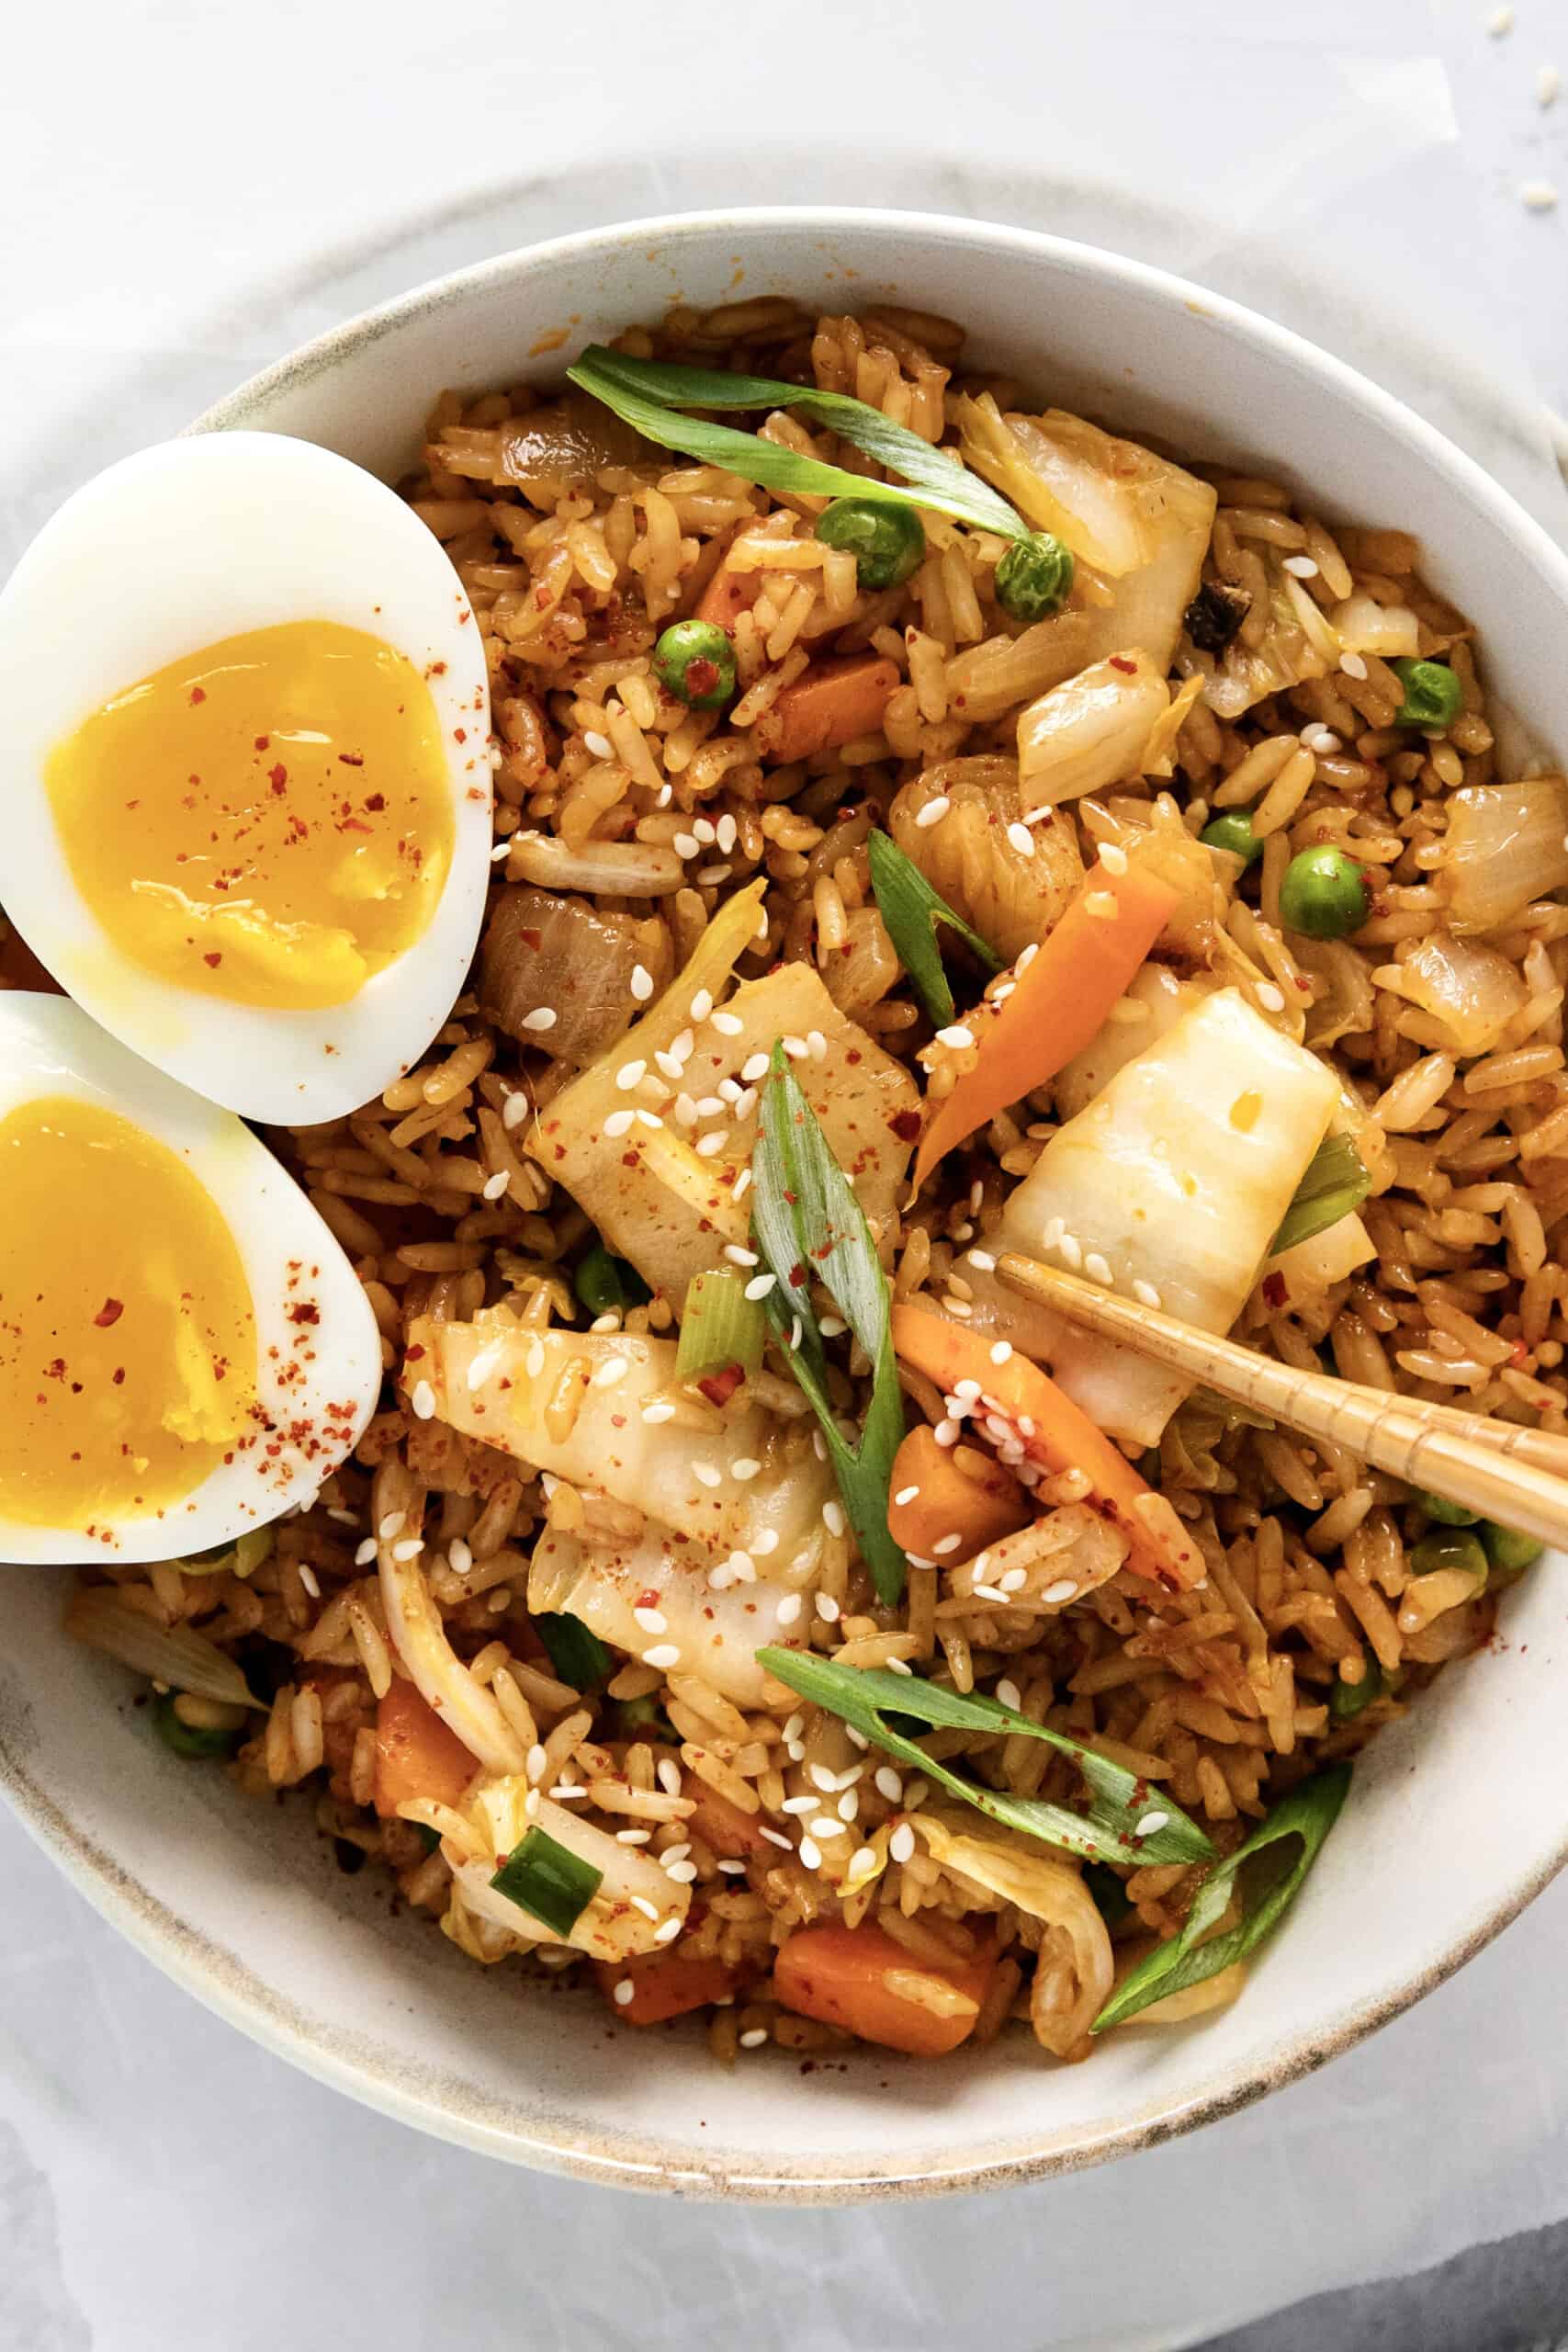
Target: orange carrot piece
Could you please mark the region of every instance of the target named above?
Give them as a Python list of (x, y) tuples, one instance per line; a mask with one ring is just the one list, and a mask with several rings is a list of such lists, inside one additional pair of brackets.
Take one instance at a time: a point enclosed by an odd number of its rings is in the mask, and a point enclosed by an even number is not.
[[(940, 1447), (931, 1428), (923, 1424), (908, 1431), (895, 1456), (890, 1478), (889, 1532), (905, 1552), (953, 1566), (971, 1558), (988, 1544), (1030, 1523), (1035, 1513), (1024, 1489), (1002, 1464), (975, 1447)], [(919, 1490), (907, 1503), (897, 1498), (912, 1486)], [(954, 1532), (962, 1539), (955, 1548), (946, 1543)]]
[[(600, 1990), (617, 2019), (640, 2027), (659, 2023), (724, 1999), (735, 1993), (741, 1979), (740, 1973), (714, 1956), (690, 1957), (674, 1951), (646, 1952), (619, 1962), (597, 1963), (594, 1972)], [(615, 1999), (616, 1987), (630, 1983), (630, 1998)]]
[(475, 1758), (411, 1682), (396, 1677), (378, 1705), (374, 1800), (377, 1812), (384, 1818), (394, 1816), (400, 1803), (423, 1798), (457, 1806), (479, 1765)]
[(897, 668), (891, 659), (857, 655), (815, 662), (793, 684), (785, 688), (751, 728), (751, 741), (760, 758), (780, 763), (800, 761), (876, 731), (881, 726), (887, 701), (900, 681)]
[(921, 1139), (913, 1176), (917, 1190), (940, 1159), (991, 1118), (1052, 1078), (1089, 1045), (1140, 967), (1177, 902), (1175, 892), (1133, 862), (1117, 875), (1097, 861), (1066, 910), (1017, 978), (1012, 992), (981, 1029), (977, 1064), (938, 1106)]
[[(785, 1940), (775, 1955), (773, 1984), (776, 1996), (786, 2008), (850, 2031), (865, 2040), (917, 2056), (941, 2056), (957, 2048), (974, 2029), (996, 1964), (995, 1948), (981, 1951), (971, 1962), (921, 1961), (874, 1924), (852, 1928), (826, 1921), (798, 1930)], [(899, 1977), (931, 1979), (960, 2000), (951, 2014), (941, 2014), (897, 1986)]]
[(686, 1781), (685, 1792), (693, 1801), (694, 1808), (685, 1825), (720, 1858), (740, 1859), (770, 1851), (770, 1842), (762, 1835), (762, 1815), (747, 1814), (724, 1795), (693, 1775)]
[(692, 617), (718, 626), (730, 634), (740, 614), (753, 605), (760, 593), (762, 574), (759, 571), (740, 572), (721, 563), (705, 588), (694, 607)]
[(1128, 1567), (1170, 1589), (1184, 1589), (1203, 1582), (1207, 1571), (1201, 1555), (1168, 1507), (1145, 1513), (1147, 1506), (1162, 1501), (1114, 1444), (1048, 1374), (1016, 1351), (1000, 1366), (992, 1362), (989, 1339), (920, 1308), (900, 1306), (892, 1310), (892, 1334), (897, 1353), (950, 1394), (964, 1378), (977, 1380), (984, 1395), (1015, 1428), (1028, 1456), (1052, 1474), (1077, 1468), (1091, 1481), (1088, 1503), (1129, 1540)]

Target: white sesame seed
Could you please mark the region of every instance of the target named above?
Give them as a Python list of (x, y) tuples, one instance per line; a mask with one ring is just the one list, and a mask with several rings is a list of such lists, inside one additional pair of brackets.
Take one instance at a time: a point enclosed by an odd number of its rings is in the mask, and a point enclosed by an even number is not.
[(677, 1094), (672, 1108), (676, 1123), (682, 1127), (689, 1128), (696, 1124), (697, 1116), (696, 1104), (689, 1093), (683, 1091)]
[[(796, 1314), (792, 1317), (791, 1337), (788, 1344), (792, 1351), (798, 1351), (802, 1341), (804, 1328), (800, 1316)], [(818, 1458), (825, 1458), (825, 1443), (818, 1430), (813, 1433), (814, 1447), (822, 1446)]]
[(662, 1644), (643, 1653), (641, 1662), (658, 1670), (670, 1670), (679, 1665), (681, 1658), (680, 1646), (670, 1644)]
[(760, 1835), (770, 1843), (787, 1851), (791, 1849), (790, 1840), (781, 1833), (764, 1825), (759, 1825)]
[(1521, 184), (1518, 190), (1519, 199), (1525, 208), (1533, 211), (1545, 212), (1555, 208), (1559, 200), (1558, 190), (1554, 183), (1543, 176)]
[(618, 1091), (628, 1091), (640, 1083), (647, 1071), (646, 1059), (639, 1058), (629, 1061), (619, 1068), (615, 1076), (615, 1083)]
[(529, 1781), (536, 1782), (542, 1779), (547, 1767), (547, 1751), (542, 1744), (536, 1743), (528, 1749), (524, 1769)]
[(768, 1056), (759, 1053), (750, 1057), (742, 1066), (740, 1073), (741, 1079), (749, 1083), (755, 1083), (766, 1077), (770, 1066)]
[(586, 1800), (588, 1792), (585, 1787), (577, 1783), (559, 1781), (549, 1791), (549, 1794), (558, 1802), (568, 1803)]
[(608, 1358), (592, 1376), (592, 1386), (603, 1389), (615, 1386), (625, 1378), (630, 1367), (628, 1359), (623, 1356), (615, 1355)]
[(722, 853), (728, 854), (735, 849), (738, 838), (738, 823), (733, 814), (727, 812), (718, 819), (716, 832), (716, 843)]
[(545, 1369), (547, 1355), (543, 1341), (536, 1337), (530, 1343), (525, 1360), (525, 1370), (529, 1378), (537, 1378)]
[(764, 2027), (753, 2027), (739, 2033), (737, 2038), (738, 2047), (747, 2049), (759, 2048), (770, 2041), (770, 2030)]
[(1027, 1580), (1027, 1570), (1022, 1566), (1008, 1569), (998, 1580), (999, 1589), (1006, 1593), (1011, 1594), (1022, 1589)]
[(523, 1017), (522, 1026), (526, 1030), (542, 1033), (547, 1031), (556, 1025), (558, 1018), (556, 1011), (549, 1007), (540, 1007), (530, 1012)]
[(697, 1876), (696, 1864), (689, 1860), (679, 1859), (673, 1861), (663, 1860), (662, 1864), (666, 1875), (671, 1883), (678, 1884), (690, 1884)]
[(755, 1554), (762, 1555), (770, 1555), (778, 1547), (779, 1540), (778, 1530), (770, 1528), (761, 1530), (753, 1535), (749, 1548)]
[(1158, 1311), (1162, 1304), (1161, 1294), (1155, 1285), (1141, 1278), (1134, 1278), (1132, 1286), (1134, 1298), (1146, 1306)]
[(1550, 62), (1542, 62), (1537, 69), (1535, 78), (1535, 91), (1538, 103), (1543, 109), (1555, 104), (1561, 89), (1561, 74), (1556, 65)]
[(841, 1613), (840, 1604), (832, 1596), (818, 1592), (815, 1598), (816, 1613), (823, 1623), (831, 1623), (838, 1622)]
[(682, 831), (673, 836), (671, 845), (679, 857), (688, 859), (694, 857), (698, 853), (701, 845), (693, 832)]
[(680, 1768), (673, 1759), (666, 1757), (660, 1759), (655, 1771), (660, 1787), (668, 1795), (680, 1796), (682, 1782), (682, 1776)]
[(780, 1041), (787, 1057), (795, 1060), (809, 1058), (809, 1048), (804, 1039), (794, 1035), (786, 1035)]
[(1044, 1589), (1042, 1598), (1044, 1602), (1053, 1606), (1063, 1604), (1074, 1598), (1077, 1589), (1076, 1582), (1070, 1578), (1065, 1578), (1053, 1583)]
[(1016, 1683), (1005, 1678), (997, 1683), (995, 1694), (998, 1702), (1016, 1712), (1021, 1707), (1021, 1695)]
[(1058, 1245), (1060, 1253), (1068, 1268), (1074, 1271), (1081, 1271), (1084, 1255), (1081, 1245), (1074, 1236), (1065, 1233), (1061, 1236)]
[(806, 1034), (806, 1041), (814, 1062), (825, 1062), (828, 1057), (828, 1041), (819, 1029), (808, 1029)]
[(706, 1159), (716, 1157), (724, 1148), (728, 1140), (728, 1132), (726, 1128), (711, 1130), (697, 1139), (694, 1148), (698, 1156)]
[(926, 802), (917, 813), (914, 820), (917, 827), (923, 830), (935, 825), (947, 813), (951, 804), (948, 796), (937, 795)]
[(355, 1565), (361, 1567), (370, 1565), (377, 1557), (378, 1545), (375, 1537), (369, 1537), (361, 1542), (355, 1553)]
[(1004, 1365), (1011, 1357), (1013, 1351), (1011, 1343), (1004, 1339), (992, 1344), (989, 1353), (992, 1363), (998, 1366)]
[(818, 1808), (818, 1799), (807, 1792), (784, 1800), (781, 1810), (787, 1815), (799, 1815), (816, 1812)]
[(700, 843), (710, 846), (714, 844), (716, 838), (716, 829), (713, 821), (704, 816), (694, 820), (692, 830)]
[(489, 1202), (497, 1201), (506, 1193), (510, 1183), (510, 1177), (506, 1170), (499, 1170), (487, 1179), (482, 1188), (482, 1197)]
[(601, 732), (585, 729), (582, 740), (586, 748), (597, 759), (607, 760), (613, 757), (613, 745)]
[(914, 1854), (916, 1842), (913, 1828), (908, 1822), (901, 1822), (894, 1830), (889, 1840), (888, 1851), (891, 1859), (899, 1865), (908, 1862)]
[(760, 1460), (754, 1457), (744, 1456), (731, 1462), (731, 1476), (738, 1481), (747, 1482), (759, 1476), (761, 1466)]
[(1365, 680), (1368, 674), (1366, 661), (1360, 653), (1351, 650), (1341, 654), (1339, 667), (1343, 673), (1358, 680)]
[(1314, 560), (1303, 554), (1293, 554), (1283, 559), (1282, 568), (1293, 576), (1303, 579), (1310, 579), (1318, 575), (1319, 567)]
[(846, 1835), (844, 1824), (831, 1815), (820, 1815), (810, 1823), (810, 1834), (819, 1840), (831, 1840)]
[(728, 1012), (715, 1012), (711, 1016), (711, 1025), (720, 1035), (732, 1037), (743, 1034), (744, 1023), (740, 1018)]
[(604, 1134), (611, 1139), (619, 1139), (628, 1133), (634, 1122), (635, 1113), (628, 1109), (621, 1109), (608, 1114), (604, 1123)]
[(743, 1099), (743, 1091), (733, 1078), (726, 1077), (717, 1083), (716, 1093), (719, 1102), (733, 1107)]
[(1112, 1279), (1111, 1267), (1103, 1255), (1098, 1252), (1089, 1252), (1084, 1260), (1084, 1272), (1091, 1280), (1108, 1286)]
[(913, 1670), (907, 1661), (896, 1657), (889, 1657), (886, 1662), (886, 1669), (908, 1677), (912, 1677)]
[(615, 2004), (623, 2007), (630, 2005), (635, 1996), (635, 1984), (630, 1978), (623, 1978), (616, 1983), (614, 1988), (613, 1997)]
[[(1015, 976), (1021, 977), (1034, 959), (1038, 953), (1038, 942), (1030, 942), (1016, 959), (1013, 968)], [(980, 1204), (977, 1200), (972, 1203), (976, 1211)]]
[(846, 1532), (846, 1520), (841, 1505), (836, 1500), (830, 1498), (823, 1503), (821, 1512), (822, 1520), (829, 1533), (840, 1538)]
[(776, 1613), (776, 1621), (780, 1625), (794, 1624), (798, 1619), (802, 1611), (803, 1602), (801, 1594), (794, 1593), (785, 1596), (779, 1603)]
[(750, 1301), (759, 1301), (766, 1297), (775, 1286), (776, 1277), (771, 1272), (766, 1272), (754, 1277), (744, 1285), (744, 1296)]
[(645, 1424), (652, 1426), (659, 1425), (674, 1418), (677, 1408), (672, 1401), (656, 1400), (642, 1406), (640, 1419)]
[(423, 1553), (424, 1546), (422, 1539), (416, 1536), (401, 1538), (391, 1546), (391, 1555), (395, 1562), (404, 1562), (416, 1558)]
[(945, 1046), (956, 1049), (967, 1048), (975, 1044), (973, 1033), (965, 1024), (954, 1023), (936, 1031), (936, 1042)]
[(875, 1850), (867, 1845), (855, 1849), (850, 1860), (847, 1875), (852, 1882), (874, 1870), (876, 1862)]
[(798, 1849), (799, 1858), (804, 1866), (812, 1870), (819, 1869), (823, 1859), (820, 1848), (811, 1836), (803, 1836)]
[(410, 1400), (412, 1408), (417, 1418), (427, 1421), (435, 1415), (435, 1399), (434, 1391), (429, 1381), (422, 1379), (414, 1386)]
[(525, 1817), (530, 1819), (536, 1817), (539, 1806), (540, 1793), (536, 1788), (529, 1788), (526, 1792), (524, 1806)]
[(1507, 35), (1513, 28), (1515, 21), (1515, 10), (1512, 6), (1505, 5), (1495, 8), (1486, 21), (1486, 30), (1491, 37), (1496, 39)]
[(808, 1776), (817, 1789), (825, 1793), (833, 1793), (837, 1787), (837, 1775), (828, 1768), (820, 1764), (814, 1764), (808, 1768)]
[(980, 1382), (971, 1377), (959, 1380), (954, 1385), (953, 1394), (961, 1405), (970, 1406), (980, 1398), (982, 1393)]
[(962, 1535), (957, 1532), (951, 1532), (933, 1543), (931, 1552), (940, 1558), (950, 1555), (957, 1551), (962, 1542)]
[(759, 1254), (741, 1245), (731, 1244), (725, 1245), (722, 1255), (731, 1263), (739, 1267), (756, 1267), (760, 1262)]
[(664, 1124), (661, 1118), (648, 1109), (639, 1107), (635, 1114), (637, 1123), (650, 1129), (661, 1129)]
[(960, 1434), (960, 1424), (954, 1419), (947, 1417), (935, 1426), (933, 1432), (934, 1441), (939, 1447), (945, 1449), (950, 1448), (955, 1444)]
[(1125, 851), (1114, 843), (1107, 842), (1101, 844), (1100, 852), (1100, 861), (1107, 872), (1114, 876), (1122, 876), (1128, 872), (1129, 861)]
[(692, 1466), (694, 1475), (701, 1485), (710, 1489), (717, 1488), (722, 1482), (723, 1473), (714, 1464), (705, 1462), (694, 1462)]
[(875, 1769), (873, 1783), (880, 1794), (895, 1806), (903, 1801), (903, 1785), (901, 1777), (891, 1765), (884, 1764)]
[(918, 1483), (912, 1483), (899, 1489), (893, 1498), (895, 1504), (900, 1507), (907, 1506), (917, 1498), (919, 1489)]
[(641, 963), (637, 963), (634, 967), (629, 983), (630, 993), (638, 1002), (647, 1002), (654, 994), (654, 982), (651, 975)]
[(668, 1622), (660, 1611), (654, 1607), (637, 1606), (633, 1611), (634, 1620), (640, 1629), (651, 1634), (660, 1634), (668, 1631)]
[(480, 1389), (503, 1359), (505, 1351), (505, 1342), (496, 1341), (479, 1350), (470, 1362), (467, 1375), (467, 1385), (470, 1392)]
[(1170, 1815), (1167, 1812), (1156, 1809), (1146, 1814), (1135, 1824), (1134, 1835), (1138, 1837), (1151, 1837), (1168, 1825)]
[(1268, 1012), (1283, 1012), (1285, 1000), (1281, 991), (1272, 982), (1263, 982), (1258, 984), (1256, 991), (1258, 1001)]
[(680, 1936), (683, 1924), (682, 1917), (678, 1915), (667, 1920), (655, 1930), (654, 1940), (656, 1944), (663, 1945), (672, 1942)]
[(468, 1543), (460, 1538), (453, 1538), (448, 1547), (448, 1562), (452, 1570), (459, 1576), (465, 1576), (472, 1569), (473, 1556)]
[(999, 1605), (1005, 1605), (1009, 1596), (998, 1588), (985, 1584), (977, 1583), (973, 1587), (973, 1598)]
[(748, 1866), (743, 1860), (728, 1858), (719, 1858), (716, 1863), (717, 1871), (728, 1876), (746, 1876)]
[(378, 1533), (383, 1541), (391, 1541), (401, 1532), (406, 1521), (406, 1512), (396, 1511), (385, 1515), (378, 1523)]
[(1034, 845), (1032, 838), (1026, 825), (1020, 821), (1015, 820), (1009, 823), (1007, 829), (1007, 837), (1011, 846), (1022, 856), (1031, 857), (1034, 854)]
[(978, 1249), (971, 1249), (967, 1254), (967, 1262), (979, 1271), (985, 1272), (994, 1272), (997, 1262), (994, 1257), (987, 1252)]

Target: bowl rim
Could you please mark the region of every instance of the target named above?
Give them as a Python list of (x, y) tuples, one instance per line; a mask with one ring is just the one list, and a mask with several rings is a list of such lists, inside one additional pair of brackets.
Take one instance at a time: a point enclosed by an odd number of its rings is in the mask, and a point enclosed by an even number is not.
[[(1432, 1956), (1389, 1992), (1343, 2003), (1325, 2022), (1278, 2045), (1263, 2064), (1232, 2063), (1193, 2090), (1163, 2093), (1117, 2123), (1060, 2127), (1040, 2136), (964, 2144), (913, 2169), (871, 2170), (847, 2157), (765, 2164), (716, 2150), (711, 2160), (671, 2161), (670, 2143), (636, 2132), (610, 2137), (540, 2117), (523, 2129), (426, 2090), (398, 2061), (337, 2037), (292, 2001), (280, 1998), (241, 1959), (179, 1917), (74, 1824), (0, 1736), (0, 1790), (26, 1830), (101, 1915), (178, 1984), (251, 2039), (318, 2080), (401, 2122), (470, 2150), (601, 2185), (748, 2201), (815, 2205), (966, 2192), (1055, 2177), (1154, 2146), (1240, 2110), (1343, 2053), (1440, 1984), (1511, 1923), (1568, 1862), (1568, 1829), (1498, 1896), (1477, 1905)], [(1086, 278), (1118, 283), (1160, 305), (1192, 309), (1294, 375), (1314, 379), (1350, 409), (1406, 441), (1458, 498), (1484, 511), (1568, 607), (1568, 554), (1480, 465), (1413, 409), (1318, 345), (1240, 303), (1158, 266), (1052, 233), (958, 216), (873, 207), (773, 205), (678, 212), (586, 229), (504, 252), (428, 280), (321, 334), (248, 378), (184, 428), (190, 433), (252, 428), (279, 395), (302, 389), (387, 336), (554, 263), (592, 264), (609, 250), (657, 242), (663, 259), (716, 236), (806, 231), (828, 237), (868, 230), (896, 239), (937, 239)]]

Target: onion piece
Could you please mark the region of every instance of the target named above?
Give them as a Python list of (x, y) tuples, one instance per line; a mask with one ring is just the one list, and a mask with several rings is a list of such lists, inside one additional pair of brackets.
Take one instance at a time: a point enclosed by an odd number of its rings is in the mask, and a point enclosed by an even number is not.
[[(1072, 819), (1054, 817), (1029, 829), (1021, 850), (1012, 830), (1031, 802), (1022, 795), (1017, 761), (998, 754), (982, 754), (936, 763), (901, 786), (890, 808), (888, 823), (894, 841), (948, 904), (1000, 956), (1011, 962), (1053, 929), (1083, 880), (1083, 864)], [(921, 822), (925, 810), (939, 801), (943, 805), (935, 821)]]
[(1486, 932), (1509, 922), (1531, 900), (1568, 885), (1568, 780), (1560, 775), (1542, 775), (1503, 785), (1461, 789), (1449, 798), (1450, 819), (1440, 880), (1448, 900), (1450, 927), (1457, 933)]
[[(763, 1645), (794, 1646), (801, 1641), (798, 1587), (794, 1590), (794, 1611), (787, 1624), (779, 1612), (793, 1593), (784, 1584), (750, 1578), (716, 1590), (708, 1581), (710, 1556), (706, 1550), (654, 1531), (629, 1545), (588, 1544), (549, 1529), (536, 1546), (527, 1586), (530, 1612), (566, 1611), (604, 1639), (637, 1657), (656, 1643), (680, 1651), (680, 1671), (693, 1672), (743, 1709), (766, 1705), (770, 1685), (754, 1655)], [(640, 1624), (634, 1611), (649, 1606), (666, 1620), (663, 1631), (650, 1632)]]
[(1140, 648), (1133, 647), (1090, 666), (1027, 706), (1018, 719), (1019, 791), (1027, 809), (1038, 804), (1055, 806), (1140, 774), (1145, 748), (1171, 699), (1164, 679)]
[[(609, 1048), (627, 1029), (639, 1009), (631, 990), (632, 975), (641, 963), (653, 985), (661, 988), (671, 976), (667, 930), (662, 923), (640, 924), (623, 912), (604, 912), (580, 897), (564, 897), (532, 887), (501, 891), (491, 910), (480, 943), (477, 979), (480, 1006), (506, 1034), (525, 1046), (541, 1046), (557, 1059), (581, 1066)], [(555, 1016), (542, 1030), (531, 1018), (547, 1011)]]
[(389, 1634), (402, 1662), (423, 1697), (469, 1751), (491, 1772), (521, 1772), (525, 1749), (494, 1699), (454, 1654), (417, 1556), (399, 1560), (395, 1555), (401, 1544), (418, 1534), (424, 1498), (402, 1465), (387, 1463), (377, 1474), (372, 1491), (372, 1522), (378, 1529), (390, 1518), (399, 1528), (395, 1537), (378, 1540), (380, 1587)]
[(1495, 950), (1473, 940), (1439, 930), (1420, 940), (1398, 965), (1380, 967), (1374, 978), (1427, 1013), (1445, 1034), (1445, 1041), (1461, 1057), (1477, 1056), (1495, 1047), (1527, 1002), (1528, 990), (1514, 963)]
[(1419, 656), (1419, 627), (1416, 613), (1406, 605), (1382, 605), (1363, 590), (1353, 594), (1333, 608), (1326, 617), (1342, 650), (1371, 654), (1386, 659)]
[(1270, 1259), (1265, 1279), (1269, 1286), (1269, 1306), (1281, 1297), (1275, 1286), (1281, 1278), (1284, 1282), (1283, 1302), (1292, 1306), (1308, 1297), (1321, 1295), (1361, 1266), (1376, 1259), (1376, 1249), (1359, 1216), (1353, 1212)]
[(589, 842), (575, 849), (561, 840), (530, 831), (513, 833), (506, 871), (509, 879), (527, 881), (554, 890), (576, 890), (631, 897), (667, 895), (683, 887), (686, 877), (683, 863), (673, 850), (639, 842)]
[(152, 1679), (196, 1697), (266, 1711), (265, 1702), (254, 1698), (236, 1660), (186, 1626), (164, 1627), (128, 1602), (118, 1591), (107, 1587), (82, 1587), (75, 1591), (64, 1619), (67, 1634)]

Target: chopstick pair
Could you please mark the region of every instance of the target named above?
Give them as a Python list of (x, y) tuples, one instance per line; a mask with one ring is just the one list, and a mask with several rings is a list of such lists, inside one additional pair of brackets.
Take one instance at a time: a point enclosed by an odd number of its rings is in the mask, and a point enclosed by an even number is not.
[(1017, 1253), (1004, 1254), (998, 1262), (998, 1278), (1082, 1328), (1098, 1332), (1304, 1433), (1345, 1447), (1388, 1474), (1559, 1549), (1568, 1550), (1568, 1439), (1289, 1366)]

